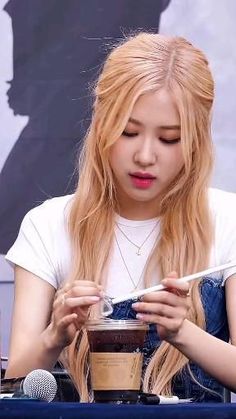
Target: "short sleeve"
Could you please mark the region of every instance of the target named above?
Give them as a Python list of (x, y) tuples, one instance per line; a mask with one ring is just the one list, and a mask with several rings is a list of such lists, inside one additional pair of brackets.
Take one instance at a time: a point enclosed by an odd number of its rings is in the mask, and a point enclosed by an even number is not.
[(6, 260), (15, 265), (18, 265), (45, 280), (57, 289), (56, 274), (52, 258), (50, 254), (48, 241), (45, 240), (37, 225), (34, 220), (34, 210), (31, 210), (23, 219), (17, 239), (6, 255)]
[(225, 270), (223, 274), (223, 286), (227, 278), (228, 278), (233, 275), (236, 275), (236, 220), (232, 220), (234, 221), (231, 224), (232, 228), (229, 228), (229, 232), (227, 242), (225, 245), (225, 247), (224, 251), (225, 255), (224, 259), (226, 262), (235, 262), (235, 266)]
[(67, 204), (71, 196), (53, 198), (45, 202), (27, 213), (22, 222), (17, 239), (6, 255), (6, 260), (12, 265), (17, 265), (31, 272), (37, 276), (51, 284), (56, 290), (64, 278), (68, 270), (70, 252), (65, 224), (66, 225), (67, 219), (65, 214)]
[[(223, 191), (215, 190), (215, 198), (214, 202), (215, 210), (215, 240), (216, 251), (218, 255), (218, 259), (220, 264), (222, 264), (235, 261), (235, 266), (236, 264), (236, 194)], [(222, 285), (224, 285), (226, 280), (231, 276), (235, 274), (236, 276), (236, 266), (223, 271), (223, 281)]]

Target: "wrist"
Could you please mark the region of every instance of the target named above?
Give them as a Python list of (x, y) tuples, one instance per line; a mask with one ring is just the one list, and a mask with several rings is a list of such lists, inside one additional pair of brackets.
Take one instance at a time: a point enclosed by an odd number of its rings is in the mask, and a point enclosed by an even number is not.
[(190, 322), (186, 319), (185, 319), (182, 324), (177, 333), (173, 334), (167, 341), (174, 346), (178, 348), (181, 348), (182, 345), (185, 345), (185, 342), (189, 340), (189, 332), (188, 334), (189, 324)]
[(43, 345), (47, 352), (54, 352), (60, 354), (60, 353), (64, 348), (65, 345), (62, 344), (62, 342), (59, 342), (57, 335), (53, 329), (51, 322), (42, 334), (42, 339)]

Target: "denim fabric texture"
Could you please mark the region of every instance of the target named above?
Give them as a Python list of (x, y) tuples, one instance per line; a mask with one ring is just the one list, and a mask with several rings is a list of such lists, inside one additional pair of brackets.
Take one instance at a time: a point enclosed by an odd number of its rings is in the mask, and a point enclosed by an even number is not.
[[(206, 320), (206, 331), (212, 335), (222, 340), (229, 341), (229, 334), (225, 301), (225, 290), (222, 286), (222, 280), (211, 278), (213, 277), (204, 277), (200, 284), (200, 292)], [(194, 398), (195, 401), (206, 402), (222, 402), (224, 389), (222, 385), (206, 373), (196, 364), (190, 362), (189, 365), (193, 374), (197, 381), (196, 383), (189, 373), (188, 368), (184, 368), (175, 378), (173, 384), (173, 393), (181, 398)], [(158, 348), (161, 342), (158, 335), (155, 324), (150, 324), (148, 332), (146, 336), (143, 352), (144, 358), (144, 369), (147, 364), (154, 351)], [(127, 301), (116, 305), (112, 314), (110, 317), (114, 319), (136, 319), (136, 313), (131, 306), (133, 301)], [(209, 389), (214, 391), (214, 393), (201, 387), (201, 385)], [(197, 382), (201, 384), (200, 386)]]

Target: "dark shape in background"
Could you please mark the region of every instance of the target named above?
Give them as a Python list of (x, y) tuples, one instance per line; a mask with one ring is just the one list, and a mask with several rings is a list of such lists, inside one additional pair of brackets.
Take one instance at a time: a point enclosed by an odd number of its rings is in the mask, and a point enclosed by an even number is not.
[(8, 93), (10, 106), (16, 114), (29, 115), (29, 122), (22, 132), (7, 159), (0, 175), (0, 253), (5, 254), (16, 238), (21, 221), (28, 210), (48, 198), (73, 192), (76, 182), (74, 171), (78, 150), (89, 123), (91, 104), (89, 85), (95, 80), (108, 49), (104, 47), (130, 31), (140, 29), (158, 32), (161, 12), (168, 6), (170, 0), (121, 0), (117, 1), (107, 0), (10, 0), (4, 8), (12, 18), (14, 46), (13, 56), (14, 68), (14, 78)]

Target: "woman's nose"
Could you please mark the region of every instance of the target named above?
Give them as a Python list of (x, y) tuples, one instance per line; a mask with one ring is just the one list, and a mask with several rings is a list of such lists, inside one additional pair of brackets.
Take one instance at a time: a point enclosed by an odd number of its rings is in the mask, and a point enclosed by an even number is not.
[(135, 153), (134, 158), (135, 162), (138, 163), (143, 166), (147, 166), (155, 164), (157, 157), (157, 151), (155, 146), (154, 139), (150, 138), (146, 139), (141, 139), (137, 149)]

